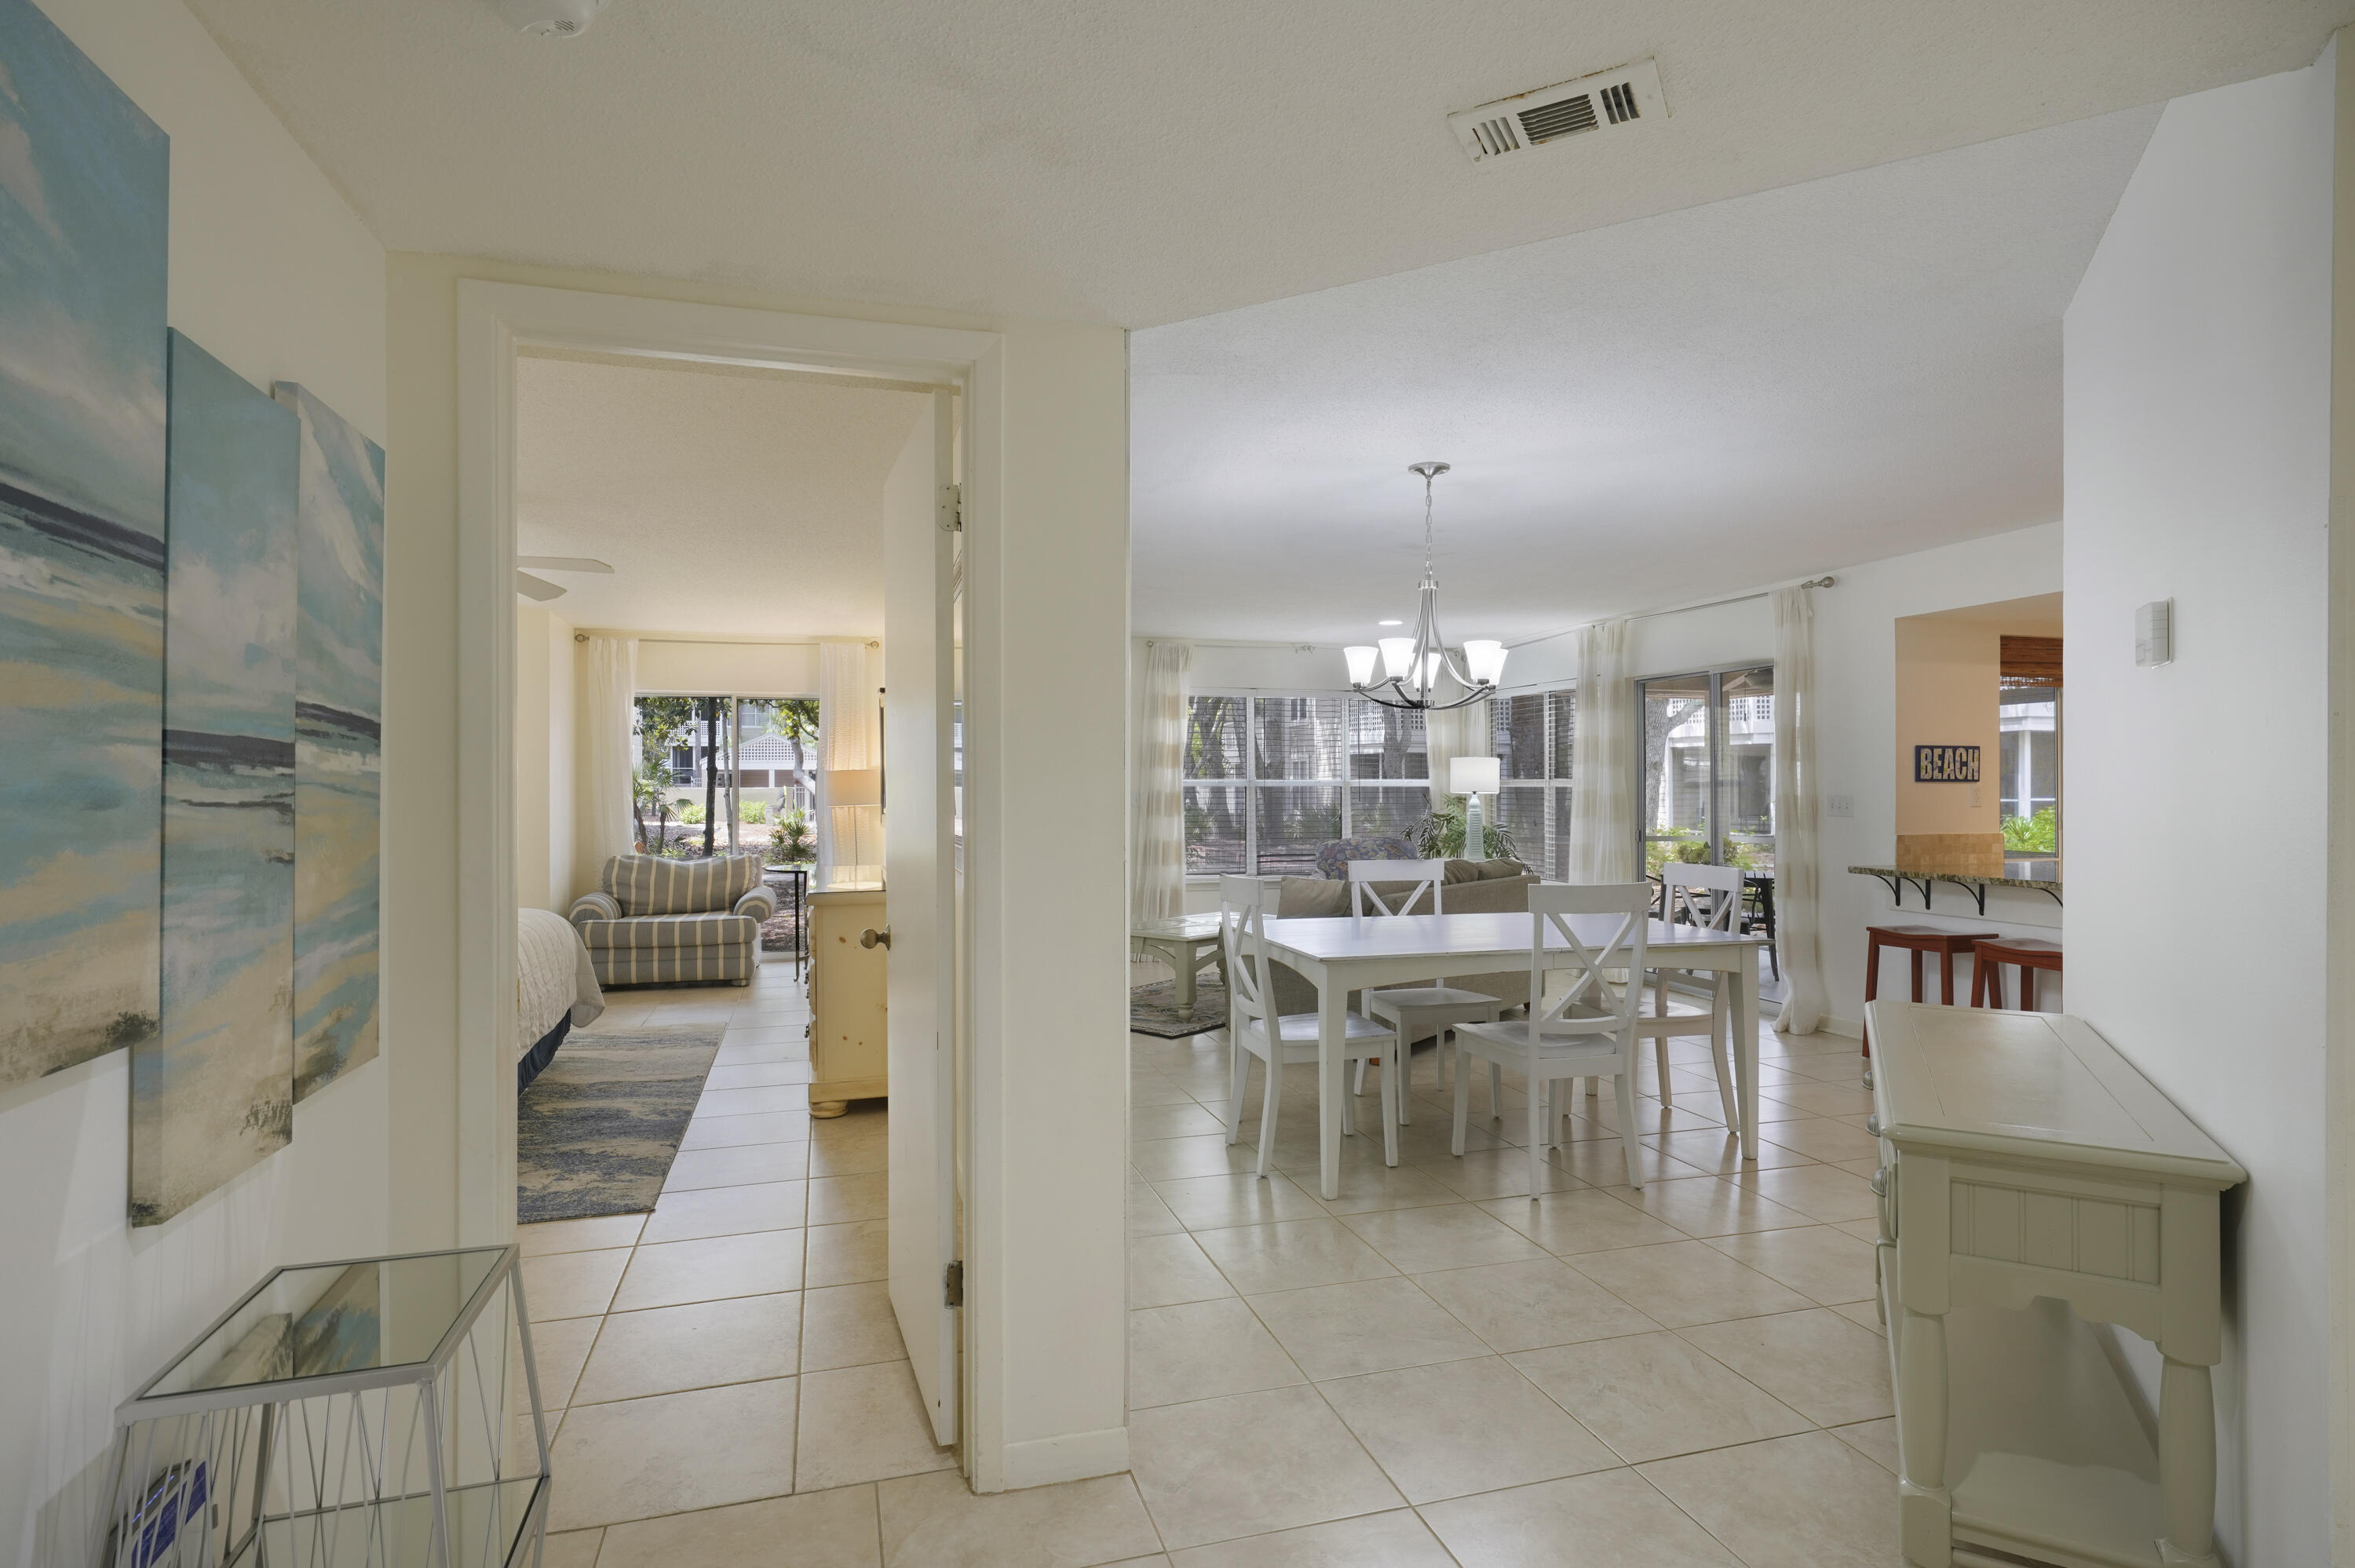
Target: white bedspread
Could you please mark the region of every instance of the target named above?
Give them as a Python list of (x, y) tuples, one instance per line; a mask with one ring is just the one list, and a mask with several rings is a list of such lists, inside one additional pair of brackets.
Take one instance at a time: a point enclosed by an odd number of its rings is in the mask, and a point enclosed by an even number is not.
[(527, 907), (519, 910), (517, 978), (517, 1056), (524, 1054), (570, 1011), (573, 1027), (587, 1025), (602, 1012), (604, 1005), (591, 958), (576, 928), (564, 917), (549, 911)]

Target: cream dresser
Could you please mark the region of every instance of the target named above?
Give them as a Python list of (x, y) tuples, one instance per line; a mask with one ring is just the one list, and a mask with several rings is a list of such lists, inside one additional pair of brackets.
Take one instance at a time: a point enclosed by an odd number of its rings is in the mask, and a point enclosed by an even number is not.
[(823, 888), (809, 896), (811, 968), (808, 980), (811, 1012), (810, 1040), (814, 1078), (810, 1087), (811, 1116), (821, 1118), (842, 1116), (849, 1100), (888, 1095), (887, 987), (889, 943), (862, 946), (863, 932), (886, 930), (885, 891), (879, 883)]
[[(2020, 1559), (2082, 1568), (2214, 1563), (2215, 1430), (2210, 1372), (2221, 1353), (2219, 1195), (2246, 1173), (2083, 1021), (2063, 1015), (1876, 1001), (1866, 1008), (1875, 1050), (1873, 1129), (1881, 1139), (1880, 1276), (1897, 1402), (1902, 1550), (1908, 1564), (2005, 1567)], [(2142, 1403), (2096, 1323), (2112, 1324), (2154, 1343), (2164, 1359), (2157, 1412)]]

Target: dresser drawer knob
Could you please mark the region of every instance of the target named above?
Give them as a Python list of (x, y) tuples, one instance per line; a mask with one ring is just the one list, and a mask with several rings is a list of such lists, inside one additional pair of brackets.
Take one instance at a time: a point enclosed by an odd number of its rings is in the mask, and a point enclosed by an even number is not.
[(1883, 1198), (1888, 1196), (1891, 1167), (1884, 1165), (1876, 1170), (1869, 1181), (1870, 1189), (1878, 1196)]
[(1865, 1128), (1869, 1134), (1876, 1138), (1881, 1136), (1881, 1127), (1877, 1113), (1870, 1113), (1866, 1119)]

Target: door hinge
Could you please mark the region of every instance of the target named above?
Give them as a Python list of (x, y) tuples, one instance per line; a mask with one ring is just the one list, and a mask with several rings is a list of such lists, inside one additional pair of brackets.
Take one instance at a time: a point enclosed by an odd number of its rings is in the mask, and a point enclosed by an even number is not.
[(947, 1264), (944, 1273), (944, 1305), (950, 1308), (962, 1308), (964, 1294), (964, 1263), (960, 1260)]
[(941, 529), (950, 532), (961, 532), (964, 526), (961, 485), (952, 483), (941, 486), (938, 508)]

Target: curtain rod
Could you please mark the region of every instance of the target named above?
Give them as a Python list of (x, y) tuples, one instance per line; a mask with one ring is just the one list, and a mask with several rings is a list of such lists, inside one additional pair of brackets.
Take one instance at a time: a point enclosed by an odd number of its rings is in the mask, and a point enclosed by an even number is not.
[[(825, 640), (769, 640), (752, 641), (719, 637), (705, 639), (634, 637), (641, 645), (713, 647), (796, 648), (825, 646)], [(592, 635), (626, 637), (631, 634), (616, 632), (576, 630), (574, 641), (584, 642)], [(871, 650), (880, 648), (879, 641), (851, 638), (826, 640), (845, 642), (863, 641), (865, 647)]]
[[(1696, 604), (1678, 606), (1636, 613), (1615, 619), (1635, 620), (1697, 611), (1769, 597), (1780, 589), (1766, 589)], [(1593, 621), (1508, 644), (1508, 649), (1516, 649), (1567, 636), (1603, 621)], [(1827, 575), (1789, 586), (1805, 588), (1829, 588), (1836, 585), (1836, 577)]]

